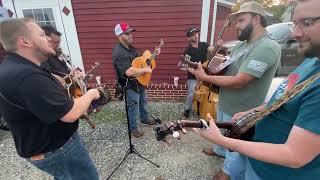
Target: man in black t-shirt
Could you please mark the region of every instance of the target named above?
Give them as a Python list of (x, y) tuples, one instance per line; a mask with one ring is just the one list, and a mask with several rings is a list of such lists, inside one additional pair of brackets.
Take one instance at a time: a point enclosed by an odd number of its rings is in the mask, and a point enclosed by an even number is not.
[(137, 138), (141, 138), (143, 136), (143, 132), (137, 128), (137, 118), (140, 113), (140, 119), (142, 124), (151, 125), (155, 125), (155, 120), (150, 118), (149, 118), (147, 110), (147, 93), (144, 87), (134, 78), (142, 75), (146, 73), (152, 73), (151, 67), (139, 68), (132, 67), (132, 61), (138, 56), (138, 52), (136, 50), (132, 45), (133, 40), (132, 37), (132, 33), (134, 30), (126, 23), (122, 23), (115, 26), (115, 34), (119, 40), (116, 44), (113, 50), (112, 55), (112, 59), (113, 63), (116, 73), (116, 77), (119, 82), (125, 82), (120, 85), (126, 86), (126, 98), (128, 106), (128, 113), (130, 128), (132, 135)]
[[(188, 54), (191, 58), (190, 60), (194, 62), (199, 62), (204, 63), (207, 59), (208, 52), (211, 53), (213, 52), (214, 48), (213, 46), (209, 46), (206, 42), (199, 42), (199, 30), (195, 28), (189, 28), (187, 32), (187, 38), (189, 42), (189, 44), (185, 51), (184, 50), (184, 55)], [(197, 86), (197, 81), (194, 75), (189, 72), (187, 72), (187, 83), (188, 91), (186, 100), (185, 105), (185, 109), (184, 114), (185, 118), (189, 118), (191, 110), (192, 110), (192, 104), (195, 92), (196, 84)]]
[(0, 23), (0, 41), (3, 45), (7, 55), (4, 59), (0, 67), (0, 112), (6, 120), (11, 131), (16, 148), (18, 154), (36, 167), (48, 173), (58, 179), (98, 179), (98, 174), (96, 168), (80, 138), (77, 133), (78, 123), (78, 118), (86, 112), (92, 101), (100, 97), (99, 93), (97, 89), (91, 89), (81, 97), (72, 100), (67, 96), (61, 83), (48, 72), (40, 68), (40, 64), (47, 60), (49, 56), (56, 54), (50, 43), (50, 38), (46, 36), (43, 30), (31, 19), (27, 18), (22, 19), (12, 19), (4, 21)]

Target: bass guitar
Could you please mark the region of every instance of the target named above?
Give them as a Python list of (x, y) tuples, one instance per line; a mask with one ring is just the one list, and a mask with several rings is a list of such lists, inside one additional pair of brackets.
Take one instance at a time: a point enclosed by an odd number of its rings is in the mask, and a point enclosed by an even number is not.
[[(132, 62), (132, 67), (138, 68), (139, 69), (147, 67), (149, 67), (153, 70), (156, 66), (156, 62), (154, 58), (155, 58), (159, 50), (164, 44), (164, 40), (162, 39), (160, 39), (160, 43), (159, 45), (151, 55), (151, 52), (148, 50), (146, 50), (143, 54), (142, 56), (135, 58)], [(137, 80), (141, 85), (146, 86), (149, 84), (151, 77), (151, 73), (146, 73), (138, 77), (136, 77)]]
[[(254, 127), (247, 128), (247, 125), (255, 118), (255, 114), (257, 114), (257, 112), (250, 112), (236, 121), (232, 122), (215, 122), (218, 128), (222, 129), (226, 129), (225, 136), (232, 138), (246, 140), (251, 140), (252, 137), (254, 133)], [(186, 128), (202, 128), (206, 129), (210, 127), (209, 126), (208, 122), (202, 119), (198, 121), (180, 120), (171, 122), (167, 122), (156, 126), (152, 129), (155, 131), (156, 139), (159, 141), (166, 141), (166, 137), (171, 134), (176, 138), (179, 138), (179, 134), (178, 131), (187, 132), (183, 129)]]

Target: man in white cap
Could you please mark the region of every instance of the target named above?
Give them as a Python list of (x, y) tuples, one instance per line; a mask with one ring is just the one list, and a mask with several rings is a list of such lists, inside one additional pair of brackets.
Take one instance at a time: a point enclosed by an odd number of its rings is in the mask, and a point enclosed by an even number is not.
[[(292, 37), (297, 39), (299, 43), (299, 52), (304, 54), (308, 58), (290, 74), (281, 84), (273, 95), (267, 106), (272, 108), (274, 102), (276, 104), (283, 99), (287, 99), (284, 92), (295, 91), (295, 86), (306, 81), (311, 83), (284, 104), (267, 116), (258, 121), (255, 127), (256, 133), (253, 138), (253, 142), (234, 139), (222, 136), (219, 130), (213, 121), (210, 122), (210, 130), (200, 131), (200, 135), (213, 143), (218, 144), (226, 148), (240, 153), (248, 157), (243, 165), (245, 170), (245, 175), (244, 179), (252, 180), (291, 179), (289, 180), (319, 179), (320, 171), (320, 115), (319, 111), (320, 103), (320, 64), (319, 60), (320, 56), (320, 13), (319, 9), (320, 5), (320, 0), (298, 0), (293, 19), (293, 28)], [(309, 81), (313, 76), (318, 77), (313, 81)]]
[(136, 30), (132, 28), (126, 23), (120, 23), (115, 26), (115, 34), (118, 39), (118, 41), (113, 50), (112, 55), (112, 59), (113, 63), (116, 73), (116, 77), (119, 83), (125, 81), (126, 83), (120, 85), (125, 86), (126, 92), (126, 96), (127, 104), (129, 105), (128, 110), (128, 114), (131, 134), (136, 138), (140, 138), (143, 136), (143, 132), (137, 128), (137, 119), (139, 113), (140, 115), (141, 123), (147, 125), (154, 125), (156, 120), (149, 118), (147, 110), (147, 94), (145, 88), (134, 78), (142, 75), (146, 73), (152, 73), (151, 67), (139, 68), (132, 67), (132, 61), (140, 55), (132, 45), (133, 41), (132, 32)]
[[(253, 2), (248, 2), (243, 4), (237, 12), (230, 15), (231, 20), (235, 21), (235, 28), (240, 41), (232, 50), (230, 56), (230, 61), (233, 61), (228, 67), (225, 75), (221, 76), (216, 75), (212, 76), (206, 74), (200, 65), (197, 70), (193, 70), (194, 74), (198, 79), (212, 83), (220, 87), (219, 92), (219, 97), (217, 121), (224, 122), (232, 121), (231, 118), (235, 113), (247, 110), (258, 106), (263, 103), (270, 85), (274, 76), (281, 57), (280, 55), (281, 51), (280, 45), (275, 41), (268, 37), (266, 29), (266, 16), (264, 8), (259, 3)], [(240, 169), (241, 163), (232, 163), (235, 161), (244, 162), (245, 158), (236, 152), (231, 152), (219, 146), (214, 146), (214, 150), (205, 148), (203, 152), (209, 155), (225, 156), (224, 166), (221, 171), (214, 176), (215, 179), (227, 179), (230, 175), (232, 179), (236, 179)]]

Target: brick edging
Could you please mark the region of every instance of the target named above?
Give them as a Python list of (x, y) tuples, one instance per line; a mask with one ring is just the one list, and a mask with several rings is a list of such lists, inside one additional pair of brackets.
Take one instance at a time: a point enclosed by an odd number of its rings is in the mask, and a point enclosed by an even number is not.
[[(146, 88), (148, 96), (148, 100), (157, 101), (181, 101), (185, 100), (187, 93), (187, 87), (185, 84), (176, 86), (173, 85), (175, 84), (160, 83), (162, 84), (149, 84)], [(114, 95), (115, 91), (115, 82), (106, 82), (102, 83), (102, 86), (105, 86), (108, 91), (109, 91), (111, 100), (115, 99)], [(89, 82), (88, 87), (95, 87), (97, 83), (90, 83)]]

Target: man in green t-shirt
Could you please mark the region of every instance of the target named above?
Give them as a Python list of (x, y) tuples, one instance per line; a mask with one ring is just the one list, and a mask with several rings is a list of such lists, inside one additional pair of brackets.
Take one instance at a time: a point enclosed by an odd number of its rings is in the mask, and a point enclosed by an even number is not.
[[(320, 175), (320, 115), (319, 111), (320, 103), (320, 77), (287, 102), (267, 116), (258, 121), (255, 128), (256, 132), (253, 138), (253, 142), (233, 139), (223, 136), (211, 118), (209, 130), (198, 131), (200, 135), (211, 142), (233, 151), (238, 152), (248, 157), (239, 169), (245, 167), (242, 178), (258, 180), (263, 179), (288, 179), (292, 180), (319, 179)], [(299, 52), (304, 53), (307, 59), (282, 82), (266, 106), (270, 107), (273, 103), (278, 101), (284, 93), (298, 84), (308, 79), (314, 75), (320, 75), (320, 12), (318, 9), (320, 6), (320, 0), (298, 0), (293, 19), (293, 30), (292, 35), (299, 43)], [(236, 113), (233, 120), (253, 110), (261, 111), (266, 105), (262, 105), (258, 107), (244, 112)]]
[[(230, 55), (231, 59), (237, 57), (235, 61), (228, 66), (226, 73), (222, 76), (216, 75), (212, 76), (206, 74), (200, 64), (198, 69), (192, 71), (198, 79), (212, 83), (220, 87), (219, 94), (219, 99), (217, 120), (221, 122), (231, 121), (231, 117), (236, 113), (242, 111), (261, 105), (263, 103), (272, 80), (276, 72), (276, 70), (280, 60), (281, 49), (279, 44), (268, 36), (266, 29), (265, 9), (259, 3), (253, 2), (248, 2), (243, 4), (237, 12), (230, 15), (231, 20), (235, 21), (235, 29), (237, 30), (239, 42), (232, 50)], [(233, 174), (238, 174), (237, 169), (232, 162), (236, 159), (243, 159), (244, 163), (245, 158), (234, 152), (230, 152), (227, 150), (218, 146), (214, 146), (213, 151), (212, 148), (202, 150), (207, 154), (212, 155), (225, 156), (224, 166), (223, 166), (222, 170), (215, 175), (215, 179), (219, 178), (226, 179), (230, 176), (233, 178)]]

